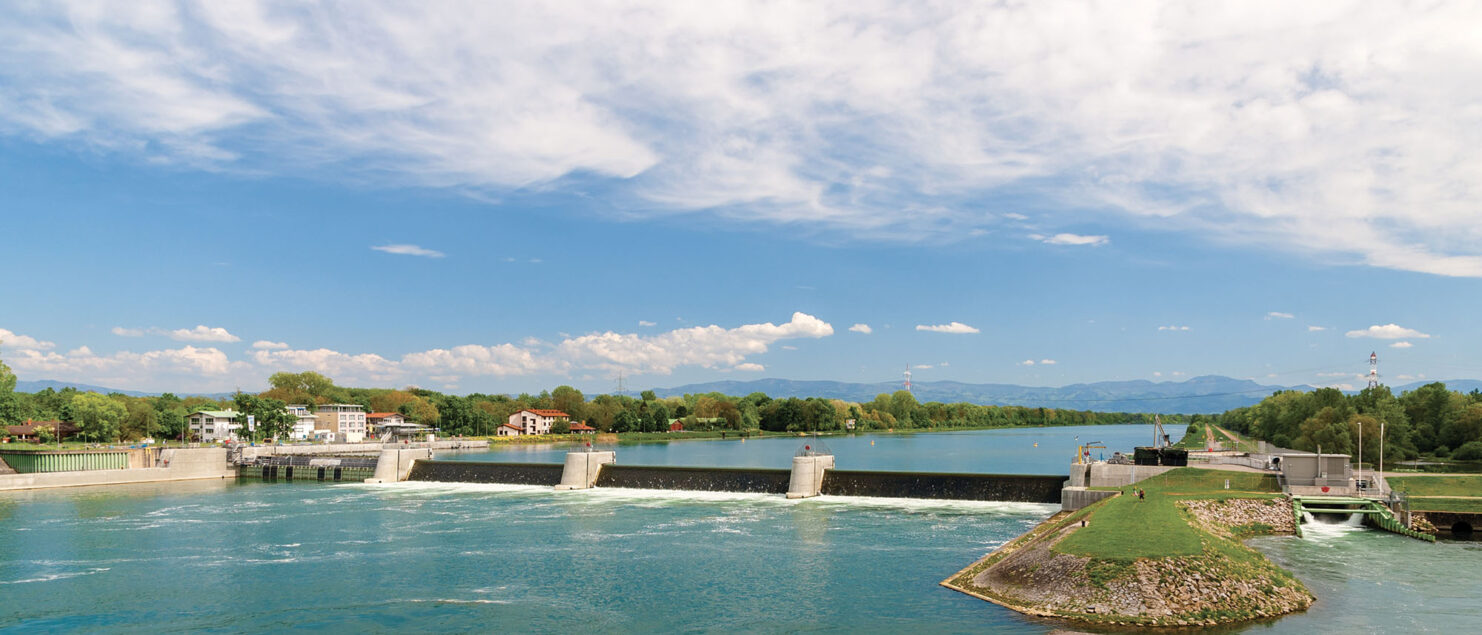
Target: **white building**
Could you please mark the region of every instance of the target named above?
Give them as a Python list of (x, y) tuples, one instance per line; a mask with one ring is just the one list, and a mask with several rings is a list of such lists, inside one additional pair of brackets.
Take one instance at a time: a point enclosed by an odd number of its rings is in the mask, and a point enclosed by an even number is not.
[(310, 411), (307, 405), (297, 404), (290, 404), (285, 409), (298, 419), (292, 429), (291, 438), (298, 440), (308, 440), (314, 437), (317, 417)]
[(523, 434), (530, 435), (548, 434), (551, 429), (552, 423), (559, 419), (569, 419), (570, 415), (559, 410), (539, 409), (525, 409), (510, 415), (508, 424), (519, 428)]
[(519, 436), (523, 433), (521, 427), (513, 423), (508, 423), (502, 424), (496, 429), (496, 436), (505, 437), (515, 437)]
[(202, 410), (192, 413), (188, 416), (189, 428), (192, 434), (204, 442), (231, 441), (237, 440), (236, 430), (241, 429), (241, 424), (235, 423), (238, 415), (236, 411), (228, 409), (221, 411)]
[(366, 433), (366, 414), (361, 406), (357, 404), (324, 404), (316, 407), (316, 430), (325, 431), (332, 435), (332, 441), (338, 442), (357, 443), (364, 441)]

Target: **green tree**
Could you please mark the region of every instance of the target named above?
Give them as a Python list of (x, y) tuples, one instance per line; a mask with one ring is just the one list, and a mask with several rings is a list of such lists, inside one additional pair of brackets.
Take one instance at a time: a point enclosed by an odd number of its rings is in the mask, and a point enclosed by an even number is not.
[[(288, 411), (285, 403), (278, 399), (261, 397), (246, 393), (237, 393), (234, 398), (234, 408), (238, 413), (237, 423), (240, 427), (236, 433), (248, 443), (267, 438), (285, 438), (290, 436), (298, 417)], [(248, 417), (252, 417), (252, 425), (248, 426)]]
[(79, 428), (79, 434), (86, 440), (96, 442), (117, 440), (119, 430), (119, 425), (128, 412), (123, 405), (114, 400), (99, 394), (89, 392), (76, 394), (71, 403), (71, 413), (74, 421)]
[(565, 419), (558, 419), (552, 422), (550, 433), (558, 435), (565, 435), (570, 433), (571, 429), (571, 424), (569, 420)]
[(568, 385), (562, 385), (554, 389), (551, 393), (551, 401), (555, 409), (568, 413), (575, 420), (581, 421), (585, 416), (585, 397), (581, 391)]

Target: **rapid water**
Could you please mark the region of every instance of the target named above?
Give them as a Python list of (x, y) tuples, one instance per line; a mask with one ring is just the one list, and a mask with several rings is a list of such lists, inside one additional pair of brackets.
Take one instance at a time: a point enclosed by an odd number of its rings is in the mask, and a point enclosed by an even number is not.
[[(0, 631), (14, 632), (381, 631), (667, 632), (672, 631), (978, 632), (1045, 633), (1056, 627), (937, 586), (938, 582), (1053, 513), (1054, 505), (827, 497), (795, 501), (768, 495), (634, 490), (556, 492), (540, 487), (428, 483), (366, 485), (246, 480), (0, 493)], [(1427, 543), (1342, 524), (1305, 524), (1306, 539), (1266, 538), (1251, 543), (1302, 578), (1320, 598), (1308, 613), (1239, 629), (1255, 632), (1482, 632), (1478, 543)], [(1068, 428), (925, 434), (825, 439), (845, 469), (1061, 474), (1073, 451), (1077, 430)], [(622, 463), (785, 467), (801, 439), (625, 445), (618, 448)], [(556, 462), (566, 448), (520, 446), (510, 451), (462, 458)], [(1119, 432), (1115, 427), (1081, 428), (1080, 439), (1145, 444), (1147, 425)]]

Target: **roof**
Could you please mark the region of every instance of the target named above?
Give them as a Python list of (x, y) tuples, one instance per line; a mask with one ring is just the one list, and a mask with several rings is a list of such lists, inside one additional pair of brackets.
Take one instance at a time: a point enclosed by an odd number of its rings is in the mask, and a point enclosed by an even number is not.
[(569, 429), (573, 431), (594, 431), (594, 428), (583, 423), (572, 423)]
[(523, 427), (514, 424), (508, 423), (503, 423), (500, 427), (510, 428), (515, 430), (524, 431)]
[(238, 414), (235, 410), (229, 409), (227, 410), (200, 410), (190, 413), (192, 415), (203, 414), (217, 418), (235, 418)]
[(395, 416), (399, 416), (405, 418), (405, 416), (398, 412), (373, 412), (366, 415), (368, 419), (381, 419)]
[(560, 410), (548, 409), (524, 409), (519, 412), (528, 412), (545, 417), (570, 417), (570, 415)]
[(28, 420), (24, 425), (12, 425), (5, 428), (7, 434), (20, 436), (33, 434), (37, 427), (45, 427), (49, 429), (56, 429), (59, 427), (61, 432), (65, 434), (76, 433), (80, 429), (75, 424), (67, 422), (49, 421), (32, 421)]

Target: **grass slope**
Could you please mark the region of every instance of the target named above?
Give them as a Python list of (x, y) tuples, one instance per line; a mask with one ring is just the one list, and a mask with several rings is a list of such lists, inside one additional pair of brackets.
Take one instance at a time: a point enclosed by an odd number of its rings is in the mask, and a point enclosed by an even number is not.
[(1447, 475), (1404, 477), (1397, 476), (1387, 477), (1386, 480), (1394, 490), (1405, 492), (1413, 496), (1443, 496), (1466, 497), (1482, 496), (1482, 475), (1470, 474), (1461, 474), (1457, 475)]

